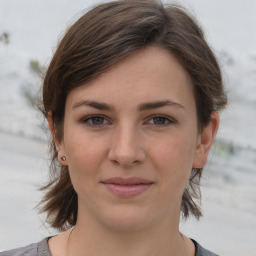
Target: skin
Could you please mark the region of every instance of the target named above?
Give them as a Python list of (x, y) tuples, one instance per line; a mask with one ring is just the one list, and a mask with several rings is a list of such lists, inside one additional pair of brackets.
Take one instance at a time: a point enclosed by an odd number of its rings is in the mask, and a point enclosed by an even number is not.
[[(67, 249), (69, 255), (111, 256), (115, 255), (140, 256), (160, 255), (165, 256), (178, 255), (191, 256), (195, 254), (195, 249), (191, 240), (179, 233), (179, 217), (182, 194), (189, 178), (192, 167), (199, 168), (205, 165), (209, 151), (218, 128), (219, 118), (217, 113), (212, 113), (212, 121), (199, 134), (196, 113), (196, 107), (192, 84), (188, 75), (184, 69), (170, 53), (163, 49), (151, 46), (126, 58), (117, 64), (110, 70), (84, 85), (74, 89), (68, 94), (66, 103), (64, 125), (64, 135), (61, 141), (55, 140), (60, 163), (69, 166), (70, 174), (73, 185), (78, 195), (78, 221), (68, 242), (69, 231), (49, 239), (49, 246), (53, 256), (67, 255)], [(153, 184), (149, 189), (138, 195), (126, 198), (117, 196), (109, 191), (101, 182), (111, 177), (138, 177), (150, 180)], [(54, 135), (54, 126), (49, 114), (49, 126)], [(156, 106), (155, 102), (162, 102), (162, 106)], [(61, 160), (61, 156), (66, 156), (66, 161)], [(98, 109), (106, 106), (110, 109)]]

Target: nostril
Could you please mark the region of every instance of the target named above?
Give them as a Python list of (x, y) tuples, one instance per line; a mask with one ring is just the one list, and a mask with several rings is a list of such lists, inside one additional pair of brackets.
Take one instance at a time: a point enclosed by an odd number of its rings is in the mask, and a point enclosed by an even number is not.
[(125, 131), (123, 130), (116, 134), (115, 135), (112, 141), (112, 144), (109, 150), (108, 157), (108, 158), (113, 164), (122, 166), (126, 167), (130, 167), (131, 165), (138, 164), (144, 161), (145, 157), (145, 154), (143, 148), (140, 144), (136, 138), (136, 132), (131, 130), (132, 129), (127, 130), (127, 126)]

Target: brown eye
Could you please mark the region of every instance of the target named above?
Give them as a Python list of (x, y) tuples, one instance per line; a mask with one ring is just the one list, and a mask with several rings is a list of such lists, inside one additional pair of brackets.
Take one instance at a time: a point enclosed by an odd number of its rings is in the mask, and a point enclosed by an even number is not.
[(165, 116), (155, 116), (151, 118), (148, 122), (149, 124), (157, 126), (167, 126), (175, 122), (170, 118)]
[(161, 125), (165, 124), (166, 122), (166, 118), (162, 117), (157, 117), (153, 118), (153, 120), (154, 124)]
[(90, 116), (86, 118), (83, 120), (83, 124), (84, 123), (89, 126), (96, 127), (98, 127), (108, 124), (108, 121), (102, 116)]
[(97, 117), (92, 117), (91, 119), (91, 123), (95, 125), (102, 125), (104, 122), (104, 118), (99, 116), (95, 116)]

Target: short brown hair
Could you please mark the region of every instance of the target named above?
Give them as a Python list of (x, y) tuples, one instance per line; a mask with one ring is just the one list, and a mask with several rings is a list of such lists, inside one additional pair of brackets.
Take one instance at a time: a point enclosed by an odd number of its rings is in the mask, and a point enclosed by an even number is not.
[[(212, 112), (223, 109), (227, 101), (223, 88), (221, 72), (215, 57), (205, 39), (202, 31), (195, 20), (184, 8), (174, 5), (163, 5), (159, 0), (118, 0), (99, 5), (83, 15), (69, 28), (59, 44), (46, 73), (43, 84), (43, 101), (41, 109), (46, 118), (51, 111), (56, 131), (56, 138), (61, 141), (63, 134), (63, 125), (66, 97), (71, 90), (86, 83), (107, 70), (122, 59), (148, 46), (153, 45), (166, 49), (178, 60), (190, 76), (194, 87), (199, 129), (201, 129), (210, 122)], [(71, 225), (75, 225), (77, 220), (78, 200), (77, 195), (72, 185), (69, 174), (68, 166), (63, 166), (58, 163), (58, 155), (53, 140), (51, 140), (51, 149), (52, 157), (50, 182), (42, 188), (46, 193), (43, 199), (41, 212), (47, 212), (47, 219), (52, 227), (63, 230)], [(199, 185), (202, 169), (192, 169), (189, 183), (183, 194), (181, 206), (181, 211), (185, 219), (191, 214), (198, 218), (202, 215), (201, 211), (195, 200), (200, 198), (200, 190)]]

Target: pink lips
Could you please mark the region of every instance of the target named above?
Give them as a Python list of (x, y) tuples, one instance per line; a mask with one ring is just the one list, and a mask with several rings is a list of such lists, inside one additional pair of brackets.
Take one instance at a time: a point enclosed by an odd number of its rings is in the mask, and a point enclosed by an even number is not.
[(102, 182), (101, 183), (106, 186), (107, 189), (111, 192), (120, 197), (130, 197), (138, 195), (149, 189), (153, 184), (153, 182), (142, 178), (137, 177), (125, 178), (118, 177), (114, 177), (114, 178), (107, 179)]

